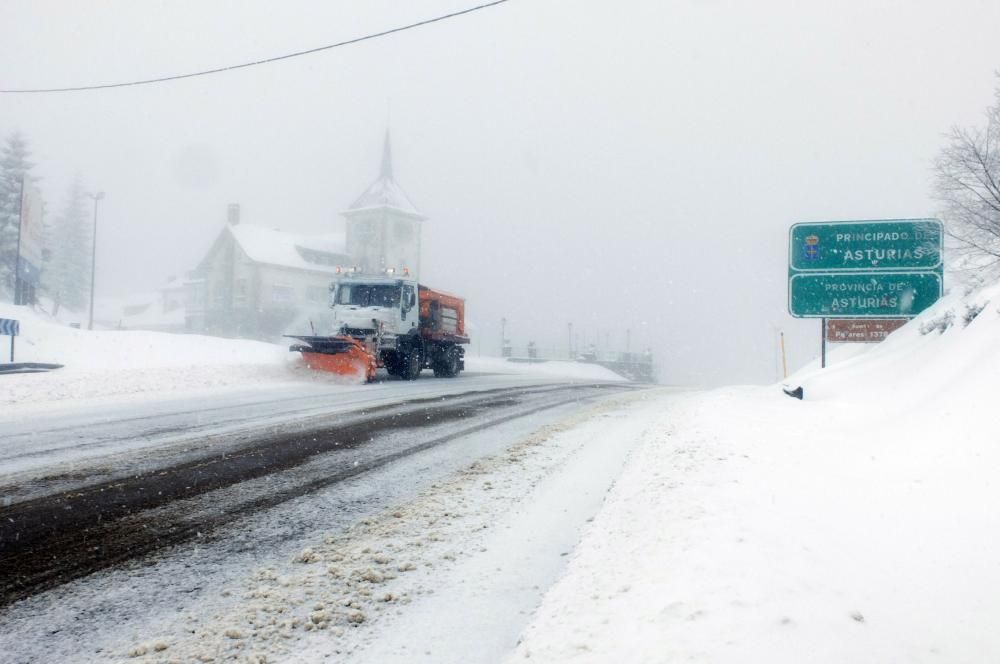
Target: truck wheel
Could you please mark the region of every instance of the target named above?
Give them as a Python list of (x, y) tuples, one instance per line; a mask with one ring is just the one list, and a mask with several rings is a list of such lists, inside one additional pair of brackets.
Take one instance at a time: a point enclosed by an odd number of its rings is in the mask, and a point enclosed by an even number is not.
[(436, 377), (453, 377), (457, 375), (459, 371), (459, 363), (458, 352), (456, 348), (452, 347), (445, 351), (439, 362), (434, 365), (434, 372)]
[(403, 379), (408, 380), (416, 380), (422, 368), (422, 358), (419, 349), (414, 348), (404, 356), (402, 370), (400, 374)]
[(400, 376), (402, 372), (400, 359), (398, 355), (394, 353), (386, 353), (383, 357), (383, 365), (388, 373), (393, 376)]

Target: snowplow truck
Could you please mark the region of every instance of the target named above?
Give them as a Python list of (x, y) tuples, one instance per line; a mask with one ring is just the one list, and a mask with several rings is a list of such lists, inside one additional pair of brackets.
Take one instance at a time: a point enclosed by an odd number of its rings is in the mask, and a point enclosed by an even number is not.
[(331, 284), (330, 288), (335, 334), (331, 336), (292, 336), (303, 343), (292, 345), (289, 350), (300, 353), (310, 368), (361, 378), (367, 381), (373, 380), (379, 367), (384, 367), (389, 374), (408, 380), (415, 380), (424, 368), (430, 368), (437, 377), (454, 377), (464, 369), (464, 345), (470, 342), (465, 332), (464, 299), (428, 288), (405, 275), (401, 279), (390, 272), (383, 276), (362, 276), (346, 275)]

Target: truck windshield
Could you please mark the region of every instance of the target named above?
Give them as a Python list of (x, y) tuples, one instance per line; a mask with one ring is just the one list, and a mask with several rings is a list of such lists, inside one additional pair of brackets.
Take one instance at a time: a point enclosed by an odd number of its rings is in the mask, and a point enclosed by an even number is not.
[(365, 307), (398, 307), (400, 302), (400, 287), (395, 285), (344, 284), (338, 287), (335, 303), (339, 305), (351, 305)]

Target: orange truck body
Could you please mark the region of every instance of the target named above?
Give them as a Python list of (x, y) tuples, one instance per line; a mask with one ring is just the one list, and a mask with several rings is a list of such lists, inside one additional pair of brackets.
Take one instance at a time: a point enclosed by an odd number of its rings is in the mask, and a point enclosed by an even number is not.
[(420, 335), (426, 339), (441, 341), (452, 341), (456, 343), (469, 343), (465, 328), (465, 304), (464, 299), (450, 294), (419, 285), (419, 309)]

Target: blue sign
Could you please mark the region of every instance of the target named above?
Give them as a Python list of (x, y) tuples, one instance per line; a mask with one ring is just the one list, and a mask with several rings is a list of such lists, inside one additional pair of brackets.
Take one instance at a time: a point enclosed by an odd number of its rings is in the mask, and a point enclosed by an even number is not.
[(0, 318), (0, 335), (9, 336), (19, 336), (19, 320)]
[(45, 244), (45, 233), (43, 221), (43, 204), (40, 190), (28, 180), (22, 182), (22, 190), (18, 238), (18, 276), (21, 282), (35, 287), (39, 286), (40, 274), (43, 263), (43, 248)]
[(29, 284), (36, 287), (40, 287), (40, 282), (41, 272), (40, 268), (21, 256), (19, 259), (18, 276), (22, 283)]

